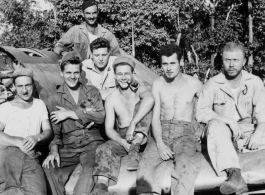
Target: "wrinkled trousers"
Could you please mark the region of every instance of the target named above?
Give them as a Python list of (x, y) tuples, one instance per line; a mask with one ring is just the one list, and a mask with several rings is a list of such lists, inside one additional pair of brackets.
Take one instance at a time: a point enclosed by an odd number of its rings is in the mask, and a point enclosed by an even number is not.
[[(231, 168), (240, 168), (239, 158), (236, 150), (233, 143), (232, 138), (232, 133), (230, 129), (226, 124), (219, 120), (211, 120), (208, 125), (207, 134), (207, 148), (210, 159), (213, 166), (218, 176), (222, 176), (224, 174), (224, 170)], [(241, 129), (244, 133), (244, 138), (240, 139), (236, 142), (239, 151), (244, 153), (245, 152), (252, 152), (246, 148), (245, 144), (247, 141), (249, 136), (253, 133), (255, 129), (253, 124), (239, 124)], [(259, 149), (265, 149), (265, 134), (262, 139), (262, 144)]]
[(46, 183), (43, 170), (37, 158), (33, 158), (22, 152), (19, 148), (15, 147), (1, 147), (0, 150), (0, 189), (1, 195), (47, 195), (46, 187)]
[(94, 141), (89, 144), (89, 149), (84, 152), (81, 153), (77, 153), (76, 156), (67, 158), (68, 157), (64, 157), (60, 158), (61, 164), (60, 168), (55, 161), (55, 169), (50, 163), (49, 167), (51, 168), (44, 168), (45, 173), (49, 184), (49, 187), (52, 193), (52, 195), (65, 195), (65, 186), (70, 176), (79, 163), (80, 163), (82, 167), (82, 171), (74, 189), (74, 195), (89, 194), (93, 185), (93, 177), (92, 179), (93, 168), (95, 165), (95, 153), (98, 146), (104, 142), (100, 141)]
[(161, 194), (163, 186), (163, 182), (168, 164), (169, 163), (174, 163), (174, 168), (171, 173), (171, 195), (190, 195), (194, 194), (194, 186), (195, 180), (200, 170), (201, 164), (201, 157), (200, 146), (195, 137), (191, 125), (191, 123), (183, 121), (161, 121), (162, 127), (162, 138), (165, 144), (174, 152), (173, 159), (165, 161), (160, 157), (157, 146), (154, 139), (150, 139), (147, 145), (146, 149), (140, 162), (139, 167), (137, 174), (136, 186), (137, 194), (150, 193), (154, 193)]
[[(96, 165), (94, 168), (93, 176), (103, 176), (108, 178), (111, 179), (111, 184), (115, 185), (117, 182), (118, 177), (121, 164), (121, 158), (127, 155), (128, 153), (124, 148), (123, 146), (116, 142), (111, 140), (110, 140), (98, 147), (97, 151), (96, 152)], [(148, 133), (150, 126), (152, 118), (152, 112), (150, 111), (142, 120), (138, 122), (135, 129), (135, 133), (140, 133), (144, 134), (144, 138), (143, 142), (148, 137)], [(117, 131), (121, 137), (121, 138), (126, 139), (126, 133), (128, 129), (128, 127), (124, 127), (126, 128), (119, 128)], [(134, 112), (134, 116), (136, 114), (139, 108), (140, 104), (140, 102), (138, 102), (135, 106)]]

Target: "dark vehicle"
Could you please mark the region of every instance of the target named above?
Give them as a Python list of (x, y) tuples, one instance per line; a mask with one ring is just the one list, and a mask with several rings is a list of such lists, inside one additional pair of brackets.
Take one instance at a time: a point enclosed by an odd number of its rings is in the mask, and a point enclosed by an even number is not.
[[(34, 96), (41, 99), (45, 102), (50, 95), (55, 92), (58, 87), (62, 84), (63, 80), (59, 73), (60, 73), (58, 62), (59, 64), (60, 57), (52, 51), (29, 48), (17, 48), (6, 46), (0, 46), (0, 103), (12, 98), (15, 94), (10, 77), (11, 77), (13, 71), (20, 66), (32, 69), (34, 72), (34, 76), (36, 88), (36, 92)], [(265, 150), (249, 153), (239, 154), (243, 176), (248, 184), (251, 192), (248, 194), (265, 194)], [(196, 192), (203, 194), (218, 194), (220, 183), (226, 179), (226, 174), (222, 177), (217, 177), (212, 167), (206, 150), (203, 153), (202, 169), (197, 178), (195, 184)], [(135, 186), (136, 172), (128, 172), (125, 166), (122, 166), (120, 172), (118, 183), (116, 185), (109, 188), (110, 192), (124, 195), (131, 194), (129, 195), (135, 194)], [(131, 58), (136, 64), (136, 78), (139, 77), (146, 85), (150, 87), (154, 79), (158, 77), (154, 72), (128, 54), (121, 50), (122, 55)], [(80, 172), (81, 166), (78, 166), (72, 175), (66, 186), (67, 194), (73, 194), (73, 189)], [(171, 179), (170, 174), (173, 164), (169, 163), (166, 171), (168, 176), (164, 179), (164, 193), (169, 195), (170, 191)]]

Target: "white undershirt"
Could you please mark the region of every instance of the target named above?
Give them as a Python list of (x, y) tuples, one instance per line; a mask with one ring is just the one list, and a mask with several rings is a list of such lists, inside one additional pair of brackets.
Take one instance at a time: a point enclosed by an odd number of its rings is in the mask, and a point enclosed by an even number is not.
[(232, 87), (231, 90), (234, 97), (235, 107), (235, 111), (234, 118), (237, 122), (240, 118), (240, 116), (236, 108), (238, 98), (239, 92), (240, 87), (239, 89), (239, 87), (234, 89)]

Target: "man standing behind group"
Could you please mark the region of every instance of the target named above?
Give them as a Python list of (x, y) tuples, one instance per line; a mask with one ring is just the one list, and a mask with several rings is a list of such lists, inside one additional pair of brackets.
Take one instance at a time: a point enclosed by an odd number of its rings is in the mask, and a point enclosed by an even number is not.
[(13, 72), (13, 81), (17, 94), (14, 100), (1, 104), (0, 109), (0, 194), (3, 195), (46, 195), (46, 184), (43, 171), (38, 159), (39, 154), (36, 147), (39, 142), (47, 141), (52, 138), (52, 132), (46, 107), (42, 100), (33, 98), (32, 96), (34, 88), (33, 74), (32, 70), (21, 67)]
[(83, 70), (86, 74), (86, 79), (88, 80), (88, 84), (92, 85), (99, 89), (100, 93), (104, 101), (108, 95), (116, 89), (115, 74), (112, 66), (114, 61), (117, 57), (115, 56), (110, 56), (110, 45), (108, 41), (104, 38), (97, 38), (97, 39), (93, 41), (90, 45), (90, 50), (92, 55), (92, 59), (88, 59), (82, 62), (83, 66), (82, 67)]
[[(106, 115), (105, 127), (106, 133), (110, 140), (103, 144), (97, 149), (96, 156), (96, 164), (93, 175), (98, 177), (98, 181), (90, 195), (109, 195), (108, 190), (108, 185), (113, 184), (117, 182), (121, 161), (121, 157), (127, 156), (129, 163), (127, 169), (130, 170), (135, 170), (138, 168), (139, 158), (138, 154), (139, 154), (140, 145), (146, 142), (146, 140), (152, 117), (151, 110), (154, 104), (154, 100), (150, 91), (144, 86), (135, 87), (131, 85), (133, 82), (133, 73), (135, 66), (133, 61), (122, 56), (114, 61), (113, 68), (116, 75), (116, 79), (119, 87), (111, 94), (107, 98), (105, 103)], [(114, 130), (116, 118), (118, 122), (118, 126), (117, 130)]]
[(54, 52), (62, 56), (67, 52), (71, 51), (74, 48), (81, 56), (83, 60), (91, 58), (91, 52), (89, 47), (90, 43), (94, 40), (99, 37), (103, 37), (109, 41), (110, 45), (110, 54), (118, 56), (120, 55), (118, 42), (113, 34), (108, 30), (102, 27), (98, 22), (98, 17), (99, 11), (97, 2), (93, 0), (83, 1), (82, 7), (82, 11), (85, 22), (80, 25), (77, 25), (69, 29), (57, 43), (54, 48)]
[(105, 113), (100, 93), (94, 86), (88, 85), (84, 85), (79, 82), (81, 71), (81, 57), (76, 51), (65, 54), (60, 65), (61, 71), (64, 81), (63, 85), (59, 88), (55, 94), (48, 99), (48, 106), (51, 113), (51, 118), (53, 129), (55, 136), (50, 145), (50, 153), (43, 164), (53, 195), (65, 195), (65, 185), (71, 174), (80, 162), (82, 166), (82, 171), (78, 181), (74, 189), (74, 195), (79, 195), (90, 192), (93, 185), (92, 173), (95, 162), (95, 153), (98, 146), (104, 142), (99, 131), (100, 126), (104, 121)]
[(194, 194), (194, 183), (200, 168), (200, 163), (201, 157), (199, 144), (194, 134), (195, 133), (192, 127), (193, 112), (196, 99), (200, 92), (202, 85), (199, 80), (195, 78), (180, 72), (180, 60), (182, 56), (182, 49), (174, 44), (163, 46), (160, 51), (160, 59), (164, 75), (160, 77), (153, 82), (152, 90), (155, 100), (155, 104), (153, 112), (152, 128), (154, 139), (150, 139), (145, 150), (139, 166), (136, 185), (137, 189), (137, 194), (161, 194), (161, 189), (163, 182), (166, 167), (168, 166), (167, 161), (175, 164), (171, 174), (171, 195), (190, 195)]
[(206, 134), (207, 138), (207, 145), (208, 151), (212, 164), (218, 175), (223, 175), (220, 173), (227, 173), (228, 179), (220, 185), (220, 190), (222, 194), (230, 194), (234, 193), (239, 194), (249, 191), (246, 183), (241, 175), (239, 159), (236, 150), (243, 152), (265, 148), (265, 139), (264, 135), (265, 129), (265, 90), (264, 85), (261, 79), (243, 70), (242, 69), (246, 62), (245, 55), (245, 50), (243, 46), (229, 41), (225, 46), (222, 53), (223, 65), (223, 72), (212, 78), (206, 83), (203, 89), (197, 105), (197, 112), (196, 117), (198, 121), (208, 124), (208, 129)]

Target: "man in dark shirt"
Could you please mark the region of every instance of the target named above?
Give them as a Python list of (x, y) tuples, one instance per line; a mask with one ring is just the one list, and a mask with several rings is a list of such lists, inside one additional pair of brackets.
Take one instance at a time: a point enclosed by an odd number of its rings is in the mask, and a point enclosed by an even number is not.
[(76, 51), (65, 54), (60, 65), (62, 75), (64, 79), (64, 84), (56, 91), (58, 92), (48, 99), (48, 107), (51, 114), (51, 118), (54, 134), (54, 138), (50, 145), (50, 153), (43, 164), (50, 186), (53, 195), (64, 195), (66, 191), (64, 187), (70, 175), (80, 162), (82, 166), (82, 172), (78, 181), (74, 189), (74, 194), (77, 195), (85, 194), (90, 192), (93, 185), (92, 173), (95, 162), (95, 152), (98, 146), (104, 141), (100, 134), (99, 129), (100, 125), (104, 122), (105, 114), (100, 93), (94, 86), (88, 85), (84, 85), (79, 81), (81, 72), (81, 57)]

